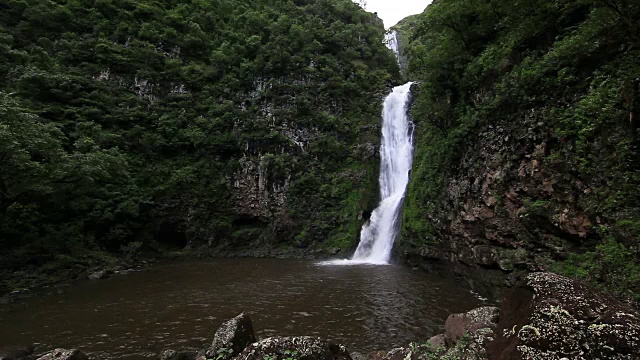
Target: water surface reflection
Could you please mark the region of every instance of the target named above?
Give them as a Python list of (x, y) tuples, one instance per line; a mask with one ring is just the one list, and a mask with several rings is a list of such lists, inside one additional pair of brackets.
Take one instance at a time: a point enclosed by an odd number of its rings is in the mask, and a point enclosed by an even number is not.
[(251, 313), (258, 336), (316, 335), (328, 338), (361, 352), (387, 349), (414, 341), (423, 341), (438, 331), (449, 313), (469, 310), (482, 304), (460, 283), (399, 266), (323, 266), (307, 261), (264, 259), (230, 259), (206, 261), (191, 261), (158, 266), (150, 270), (94, 282), (88, 281), (19, 303), (8, 305), (0, 309), (0, 348), (42, 342), (44, 347), (77, 347), (92, 353), (95, 358), (154, 358), (154, 354), (166, 348), (188, 347), (203, 348), (209, 342), (216, 328), (225, 320), (243, 311)]

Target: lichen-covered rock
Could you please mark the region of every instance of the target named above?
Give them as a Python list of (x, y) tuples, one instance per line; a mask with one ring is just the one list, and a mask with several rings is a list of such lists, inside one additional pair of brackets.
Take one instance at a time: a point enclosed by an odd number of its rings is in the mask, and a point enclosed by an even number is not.
[(472, 332), (468, 333), (462, 338), (450, 349), (447, 352), (442, 358), (446, 360), (488, 360), (488, 355), (486, 349), (487, 344), (495, 339), (495, 334), (493, 329), (488, 327), (484, 327), (473, 330)]
[(451, 314), (447, 319), (445, 325), (445, 343), (450, 347), (455, 345), (464, 335), (476, 330), (482, 327), (482, 325), (475, 323), (470, 319), (463, 314)]
[(444, 339), (447, 346), (451, 347), (455, 345), (463, 336), (471, 334), (480, 329), (490, 328), (496, 328), (499, 317), (499, 309), (495, 307), (481, 307), (462, 314), (451, 314), (446, 321)]
[(65, 349), (56, 349), (40, 356), (37, 360), (87, 360), (89, 359), (87, 355), (81, 351), (76, 349), (67, 350)]
[(474, 322), (482, 324), (489, 327), (493, 327), (497, 326), (499, 319), (500, 313), (500, 309), (496, 307), (491, 306), (487, 306), (474, 309), (466, 313), (466, 316)]
[[(413, 346), (410, 348), (395, 348), (389, 351), (379, 351), (369, 354), (368, 359), (371, 360), (419, 360), (421, 354), (420, 347), (417, 348)], [(357, 360), (353, 355), (353, 353), (351, 353), (353, 359)]]
[(267, 358), (275, 358), (279, 359), (286, 358), (293, 358), (299, 360), (353, 360), (346, 348), (342, 345), (330, 343), (318, 338), (312, 337), (271, 337), (249, 345), (235, 360), (263, 360)]
[(502, 303), (501, 317), (496, 334), (496, 340), (486, 346), (491, 359), (528, 359), (532, 360), (589, 359), (640, 359), (640, 314), (622, 303), (571, 279), (550, 273), (533, 273), (528, 276), (525, 283), (511, 291)]
[(382, 359), (383, 360), (415, 360), (418, 358), (418, 354), (415, 353), (409, 349), (403, 348), (395, 348), (388, 352)]
[(159, 357), (159, 360), (192, 360), (197, 357), (196, 356), (196, 352), (192, 351), (177, 351), (169, 349), (162, 352)]
[(256, 341), (251, 319), (248, 315), (243, 313), (226, 322), (216, 331), (212, 344), (205, 354), (209, 357), (213, 357), (219, 359), (227, 359), (239, 354), (250, 344)]

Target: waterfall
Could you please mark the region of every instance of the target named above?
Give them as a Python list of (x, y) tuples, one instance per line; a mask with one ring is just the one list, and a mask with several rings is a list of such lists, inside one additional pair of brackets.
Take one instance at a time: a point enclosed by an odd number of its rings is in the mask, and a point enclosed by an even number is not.
[(381, 160), (379, 181), (381, 202), (373, 212), (369, 220), (362, 228), (358, 247), (352, 259), (344, 261), (334, 261), (326, 263), (333, 265), (366, 264), (387, 264), (389, 260), (399, 226), (399, 220), (413, 159), (413, 126), (408, 117), (408, 102), (410, 98), (411, 82), (401, 86), (395, 87), (390, 95), (385, 99), (382, 117), (382, 141), (380, 151)]
[(400, 56), (399, 49), (398, 34), (396, 30), (392, 30), (392, 31), (386, 33), (385, 36), (385, 41), (384, 41), (387, 47), (391, 50), (392, 50), (395, 55), (397, 60), (399, 61)]

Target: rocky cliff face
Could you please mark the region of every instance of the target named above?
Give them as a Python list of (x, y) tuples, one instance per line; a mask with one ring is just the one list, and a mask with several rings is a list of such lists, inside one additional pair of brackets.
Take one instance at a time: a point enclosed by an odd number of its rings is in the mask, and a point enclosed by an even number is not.
[(476, 3), (467, 6), (461, 1), (454, 0), (447, 2), (434, 2), (424, 13), (404, 21), (408, 34), (409, 76), (420, 81), (412, 111), (417, 127), (415, 159), (405, 203), (402, 237), (398, 244), (398, 253), (429, 268), (450, 264), (472, 276), (475, 268), (491, 269), (497, 283), (512, 283), (524, 272), (552, 269), (591, 281), (620, 294), (636, 297), (639, 289), (640, 259), (637, 242), (640, 231), (637, 201), (639, 180), (637, 116), (638, 110), (638, 67), (633, 58), (638, 52), (616, 50), (637, 44), (637, 31), (610, 19), (639, 15), (640, 6), (629, 6), (627, 14), (616, 13), (611, 8), (571, 1), (561, 6), (545, 1), (545, 10), (516, 4)]
[[(622, 248), (621, 253), (575, 258), (576, 254), (584, 253), (616, 236), (623, 242), (629, 232), (620, 217), (635, 212), (632, 207), (620, 212), (608, 211), (602, 204), (604, 190), (608, 192), (616, 189), (602, 188), (610, 174), (602, 173), (594, 177), (587, 177), (577, 169), (574, 145), (553, 132), (553, 121), (544, 110), (532, 110), (512, 117), (511, 121), (501, 121), (475, 126), (472, 134), (454, 149), (459, 155), (447, 170), (441, 174), (443, 181), (437, 196), (425, 202), (428, 209), (425, 220), (427, 230), (407, 226), (398, 247), (399, 255), (408, 259), (410, 263), (433, 270), (452, 267), (482, 289), (481, 283), (503, 286), (512, 284), (528, 272), (553, 270), (565, 271), (561, 264), (566, 260), (599, 263), (603, 256), (611, 256), (606, 265), (615, 273), (619, 263), (629, 261), (632, 267), (637, 261)], [(415, 182), (410, 185), (410, 191), (415, 195), (421, 185)], [(608, 153), (600, 161), (612, 161), (613, 153)], [(408, 198), (409, 212), (415, 204), (415, 199)], [(475, 273), (475, 267), (490, 270), (481, 274)], [(498, 292), (489, 288), (483, 288), (497, 297)], [(580, 266), (571, 264), (569, 272), (575, 276), (572, 266)], [(636, 270), (628, 270), (631, 275)]]
[(541, 114), (533, 112), (519, 119), (517, 126), (504, 123), (478, 128), (473, 143), (469, 144), (460, 158), (454, 175), (447, 179), (443, 188), (443, 196), (429, 214), (429, 222), (433, 225), (434, 233), (433, 238), (422, 246), (415, 246), (407, 238), (408, 252), (418, 254), (428, 259), (439, 259), (508, 272), (516, 270), (536, 271), (547, 268), (553, 261), (564, 258), (582, 244), (593, 240), (598, 237), (596, 229), (604, 224), (604, 218), (596, 217), (592, 220), (581, 205), (590, 200), (591, 188), (571, 172), (564, 161), (550, 156), (552, 148), (556, 145)]

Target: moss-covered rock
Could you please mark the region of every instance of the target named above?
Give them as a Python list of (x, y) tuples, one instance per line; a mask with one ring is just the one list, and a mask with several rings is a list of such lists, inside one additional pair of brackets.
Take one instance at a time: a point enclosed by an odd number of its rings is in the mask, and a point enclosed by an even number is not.
[(261, 340), (247, 347), (235, 360), (263, 360), (267, 359), (280, 360), (288, 359), (311, 360), (351, 360), (348, 350), (342, 345), (330, 343), (324, 340), (313, 337), (273, 337)]
[(551, 273), (535, 273), (528, 276), (524, 283), (509, 292), (501, 306), (501, 312), (495, 341), (486, 346), (492, 358), (555, 359), (569, 358), (602, 359), (636, 359), (640, 351), (640, 314), (634, 309), (583, 284), (562, 276)]

